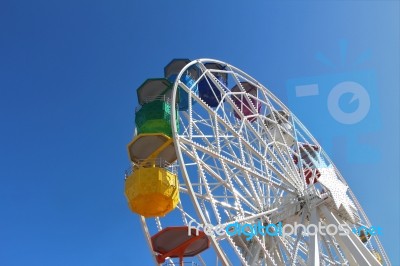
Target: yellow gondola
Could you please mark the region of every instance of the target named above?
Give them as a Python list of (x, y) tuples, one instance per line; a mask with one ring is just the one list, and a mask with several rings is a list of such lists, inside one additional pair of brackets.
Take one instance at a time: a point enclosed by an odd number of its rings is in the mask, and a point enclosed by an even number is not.
[(179, 201), (179, 188), (177, 174), (165, 168), (166, 164), (160, 162), (160, 160), (148, 160), (141, 163), (141, 166), (134, 168), (132, 172), (127, 175), (125, 186), (125, 195), (128, 201), (129, 206), (132, 211), (145, 217), (149, 217), (164, 216), (176, 207)]

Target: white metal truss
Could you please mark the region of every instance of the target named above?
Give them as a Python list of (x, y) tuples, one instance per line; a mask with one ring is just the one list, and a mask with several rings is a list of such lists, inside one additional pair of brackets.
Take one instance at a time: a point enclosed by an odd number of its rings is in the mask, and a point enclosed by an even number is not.
[[(181, 202), (175, 210), (163, 217), (152, 219), (142, 219), (142, 224), (147, 238), (159, 231), (161, 227), (187, 225), (191, 222), (193, 226), (208, 224), (214, 226), (236, 223), (241, 224), (261, 224), (265, 226), (274, 224), (289, 225), (299, 224), (312, 225), (346, 224), (351, 228), (371, 225), (360, 205), (343, 177), (315, 139), (301, 123), (280, 100), (256, 80), (241, 70), (227, 63), (211, 59), (199, 59), (191, 62), (182, 69), (175, 82), (172, 95), (172, 103), (177, 103), (177, 89), (188, 92), (189, 106), (187, 111), (176, 111), (176, 105), (172, 104), (172, 121), (173, 135), (178, 161)], [(377, 236), (370, 237), (367, 244), (363, 243), (357, 235), (352, 232), (346, 236), (320, 234), (308, 235), (301, 230), (286, 236), (255, 235), (249, 240), (244, 235), (224, 236), (213, 235), (209, 237), (213, 248), (193, 259), (200, 264), (212, 265), (216, 261), (222, 265), (381, 265), (372, 252), (380, 253), (383, 265), (391, 265)], [(210, 107), (195, 90), (201, 79), (206, 79), (209, 86), (215, 88), (215, 97), (222, 96), (217, 107)], [(190, 88), (181, 81), (181, 77), (190, 69), (196, 69), (199, 73), (198, 78)], [(239, 95), (251, 112), (247, 117), (235, 102)], [(243, 82), (249, 83), (257, 89), (256, 97), (244, 90)], [(217, 78), (218, 74), (227, 74), (229, 87)], [(221, 65), (222, 69), (208, 69), (205, 63), (215, 63)], [(239, 91), (232, 92), (230, 88), (239, 86)], [(262, 107), (258, 113), (258, 103)]]

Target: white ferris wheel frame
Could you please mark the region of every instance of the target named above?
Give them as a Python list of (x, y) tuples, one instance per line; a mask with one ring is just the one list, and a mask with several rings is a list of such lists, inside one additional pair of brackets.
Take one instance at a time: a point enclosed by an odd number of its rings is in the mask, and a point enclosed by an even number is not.
[[(212, 59), (199, 59), (190, 62), (179, 73), (173, 86), (171, 105), (171, 124), (180, 175), (184, 182), (180, 186), (180, 192), (188, 196), (195, 213), (185, 212), (182, 201), (178, 207), (182, 215), (184, 224), (188, 225), (187, 218), (195, 219), (198, 224), (226, 225), (230, 222), (262, 221), (269, 224), (280, 219), (290, 220), (296, 210), (296, 219), (302, 223), (315, 224), (320, 222), (337, 225), (346, 223), (353, 227), (357, 225), (372, 226), (347, 183), (318, 143), (301, 123), (280, 100), (255, 79), (239, 69), (224, 62)], [(306, 238), (299, 233), (296, 237), (287, 237), (277, 236), (268, 240), (257, 235), (251, 243), (237, 237), (220, 237), (213, 235), (209, 237), (218, 260), (224, 265), (233, 265), (221, 242), (226, 241), (242, 265), (344, 265), (381, 265), (369, 249), (378, 250), (382, 257), (384, 265), (390, 265), (389, 260), (377, 236), (372, 236), (367, 246), (353, 233), (342, 237), (323, 236), (319, 234)], [(318, 147), (319, 160), (326, 163), (326, 174), (321, 168), (322, 176), (319, 180), (325, 180), (322, 191), (305, 182), (305, 172), (297, 170), (310, 165), (300, 159), (298, 169), (292, 160), (293, 156), (302, 157), (303, 150), (311, 158), (310, 153), (300, 146), (305, 142)], [(206, 78), (220, 91), (222, 97), (218, 106), (214, 108), (209, 106), (192, 90), (199, 80)], [(233, 93), (215, 78), (214, 73), (225, 73), (233, 78), (235, 84), (241, 88), (241, 92)], [(181, 81), (181, 77), (195, 65), (201, 72), (193, 87), (189, 88)], [(256, 122), (256, 130), (249, 118), (245, 117), (233, 99), (235, 95), (248, 103)], [(180, 111), (178, 119), (176, 102), (179, 88), (185, 91), (189, 94), (188, 111)], [(151, 250), (151, 234), (148, 220), (141, 216), (141, 222), (148, 244)], [(258, 89), (257, 97), (247, 94), (241, 85), (243, 81), (248, 82)], [(273, 132), (265, 125), (265, 120), (276, 124), (286, 120), (292, 127), (277, 126)], [(194, 103), (208, 114), (209, 121), (193, 110)], [(207, 69), (205, 63), (213, 63), (225, 66), (223, 70)], [(162, 218), (156, 217), (155, 222), (156, 231), (162, 230)], [(255, 103), (261, 101), (265, 109), (259, 115)], [(287, 142), (287, 135), (292, 134), (294, 142), (291, 148)], [(271, 212), (279, 209), (283, 213), (278, 217), (272, 217)], [(230, 194), (216, 195), (222, 186)], [(197, 169), (197, 176), (193, 177), (193, 170), (189, 173), (188, 167)], [(204, 258), (198, 254), (198, 261), (205, 266)], [(265, 146), (264, 154), (260, 154), (261, 149), (253, 145)], [(203, 158), (211, 159), (214, 165), (208, 165)], [(285, 118), (278, 110), (284, 110), (289, 116)], [(209, 122), (212, 129), (212, 135), (206, 125)], [(236, 142), (232, 145), (228, 143), (233, 137)], [(313, 169), (312, 178), (316, 178), (316, 169)], [(231, 117), (235, 112), (241, 119)], [(221, 210), (226, 214), (225, 219), (220, 215)], [(336, 190), (335, 186), (340, 186), (342, 190)], [(259, 136), (262, 131), (266, 138)], [(249, 166), (242, 162), (250, 161)], [(177, 128), (177, 119), (181, 128)], [(233, 159), (238, 152), (238, 159)], [(253, 138), (258, 140), (249, 142)]]

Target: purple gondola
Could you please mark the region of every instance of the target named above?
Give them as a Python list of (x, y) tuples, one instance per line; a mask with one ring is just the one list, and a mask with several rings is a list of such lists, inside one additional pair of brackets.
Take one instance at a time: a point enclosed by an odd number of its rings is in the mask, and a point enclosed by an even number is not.
[[(241, 82), (241, 86), (236, 85), (230, 90), (234, 93), (242, 92), (239, 94), (234, 94), (232, 97), (235, 104), (239, 109), (243, 115), (251, 122), (252, 122), (256, 119), (256, 115), (261, 112), (261, 103), (257, 99), (257, 87), (252, 84), (248, 82)], [(242, 117), (238, 112), (234, 111), (235, 118), (241, 119)], [(246, 98), (245, 93), (248, 94)], [(249, 98), (250, 100), (246, 99)]]

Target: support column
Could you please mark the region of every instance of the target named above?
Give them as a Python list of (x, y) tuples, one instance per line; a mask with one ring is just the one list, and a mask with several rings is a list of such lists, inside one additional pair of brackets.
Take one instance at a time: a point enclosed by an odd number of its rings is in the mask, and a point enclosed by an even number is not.
[(315, 206), (311, 211), (311, 218), (310, 220), (311, 224), (315, 225), (315, 230), (314, 235), (310, 235), (309, 238), (310, 238), (309, 255), (307, 264), (310, 266), (318, 266), (320, 265), (319, 252), (318, 229), (318, 224), (319, 218), (317, 214), (317, 209)]
[[(361, 241), (360, 239), (351, 232), (350, 231), (349, 235), (341, 235), (338, 233), (335, 237), (338, 241), (341, 247), (344, 245), (349, 252), (345, 252), (346, 256), (350, 263), (350, 265), (364, 265), (379, 266), (381, 265), (374, 256), (368, 249)], [(333, 225), (339, 226), (340, 222), (338, 218), (325, 206), (321, 206), (321, 209), (330, 224), (335, 224)], [(355, 259), (348, 258), (348, 256), (353, 256)]]

